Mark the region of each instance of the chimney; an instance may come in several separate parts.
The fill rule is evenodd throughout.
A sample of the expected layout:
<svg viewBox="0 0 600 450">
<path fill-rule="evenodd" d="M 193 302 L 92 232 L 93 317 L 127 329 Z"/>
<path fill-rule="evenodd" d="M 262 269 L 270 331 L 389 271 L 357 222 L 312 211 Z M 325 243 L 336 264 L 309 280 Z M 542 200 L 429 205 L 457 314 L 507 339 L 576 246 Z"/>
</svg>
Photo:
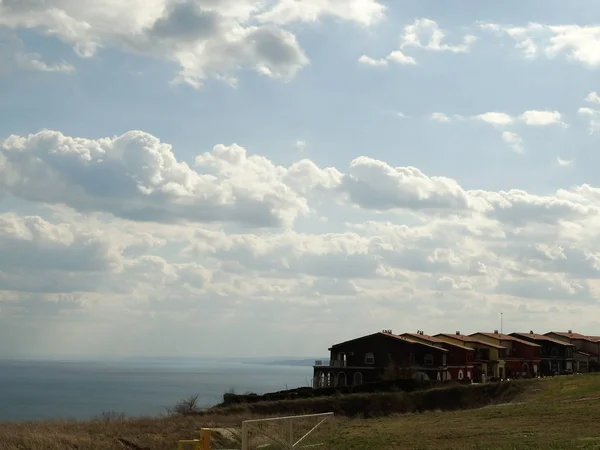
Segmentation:
<svg viewBox="0 0 600 450">
<path fill-rule="evenodd" d="M 459 335 L 461 334 L 460 331 L 455 331 L 457 332 L 454 334 Z"/>
<path fill-rule="evenodd" d="M 494 330 L 494 334 L 498 334 L 498 330 L 496 330 L 498 329 Z"/>
<path fill-rule="evenodd" d="M 572 334 L 573 333 L 572 330 L 568 330 L 568 334 Z"/>
<path fill-rule="evenodd" d="M 529 333 L 533 335 L 534 333 L 531 329 Z"/>
</svg>

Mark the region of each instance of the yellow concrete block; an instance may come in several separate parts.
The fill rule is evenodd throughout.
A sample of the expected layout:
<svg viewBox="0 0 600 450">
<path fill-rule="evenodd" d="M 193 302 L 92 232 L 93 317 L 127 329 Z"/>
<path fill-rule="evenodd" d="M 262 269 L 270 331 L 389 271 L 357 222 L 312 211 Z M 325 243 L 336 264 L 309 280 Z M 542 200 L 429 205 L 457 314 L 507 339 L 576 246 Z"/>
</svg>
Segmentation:
<svg viewBox="0 0 600 450">
<path fill-rule="evenodd" d="M 199 449 L 200 450 L 211 450 L 211 429 L 207 428 L 202 428 L 200 431 L 200 437 L 202 445 Z"/>
<path fill-rule="evenodd" d="M 200 440 L 196 439 L 192 439 L 194 440 L 182 440 L 178 441 L 178 450 L 203 450 L 201 446 L 200 445 Z"/>
</svg>

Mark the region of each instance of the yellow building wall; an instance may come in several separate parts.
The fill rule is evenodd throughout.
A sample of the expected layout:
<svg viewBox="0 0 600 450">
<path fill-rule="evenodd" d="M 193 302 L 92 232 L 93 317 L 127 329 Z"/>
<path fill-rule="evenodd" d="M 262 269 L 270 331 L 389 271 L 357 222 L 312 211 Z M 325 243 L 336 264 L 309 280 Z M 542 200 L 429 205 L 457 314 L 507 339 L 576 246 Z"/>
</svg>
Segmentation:
<svg viewBox="0 0 600 450">
<path fill-rule="evenodd" d="M 500 374 L 500 369 L 502 369 L 502 373 L 506 376 L 505 367 L 505 360 L 500 358 L 500 350 L 489 346 L 490 352 L 490 359 L 498 361 L 498 363 L 494 368 L 494 376 L 499 378 Z M 504 345 L 498 339 L 477 333 L 471 336 L 475 338 L 475 339 L 495 345 Z"/>
<path fill-rule="evenodd" d="M 505 361 L 500 359 L 499 350 L 495 348 L 486 346 L 484 344 L 480 344 L 471 342 L 466 342 L 459 339 L 454 339 L 447 336 L 435 336 L 440 339 L 450 343 L 458 343 L 474 349 L 485 348 L 489 349 L 490 359 L 493 360 L 499 361 L 498 364 L 492 364 L 493 374 L 494 377 L 500 377 L 500 369 L 501 367 L 504 374 L 505 372 Z M 492 344 L 499 345 L 501 344 L 496 344 L 492 338 L 488 338 L 488 340 L 482 339 L 483 336 L 478 335 L 473 338 Z M 488 363 L 482 363 L 482 370 L 486 375 L 488 372 Z"/>
</svg>

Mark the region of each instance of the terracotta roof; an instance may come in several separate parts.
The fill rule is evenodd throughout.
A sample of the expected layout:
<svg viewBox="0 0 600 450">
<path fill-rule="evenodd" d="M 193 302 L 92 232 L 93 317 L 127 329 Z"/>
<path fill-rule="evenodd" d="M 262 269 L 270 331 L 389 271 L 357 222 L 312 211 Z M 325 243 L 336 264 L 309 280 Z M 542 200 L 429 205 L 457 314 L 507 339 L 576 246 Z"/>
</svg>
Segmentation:
<svg viewBox="0 0 600 450">
<path fill-rule="evenodd" d="M 493 338 L 500 340 L 507 340 L 521 343 L 522 344 L 535 347 L 540 347 L 539 345 L 534 343 L 505 334 L 500 333 L 478 332 L 479 333 L 474 333 L 470 336 L 473 336 L 473 334 L 480 334 L 488 337 Z"/>
<path fill-rule="evenodd" d="M 552 338 L 548 336 L 535 333 L 513 333 L 521 337 L 528 337 L 532 339 L 537 340 L 551 342 L 565 346 L 573 346 L 572 344 L 556 339 Z"/>
<path fill-rule="evenodd" d="M 442 333 L 437 334 L 433 337 L 442 336 L 447 337 L 447 338 L 459 340 L 463 342 L 476 343 L 498 349 L 505 349 L 504 346 L 494 344 L 479 340 L 475 338 L 468 336 L 460 334 Z"/>
<path fill-rule="evenodd" d="M 423 334 L 411 333 L 404 333 L 400 336 L 405 336 L 412 339 L 417 340 L 421 339 L 437 344 L 449 345 L 455 347 L 465 350 L 470 351 L 475 351 L 472 348 L 462 345 L 448 342 L 433 336 Z"/>
<path fill-rule="evenodd" d="M 596 342 L 596 338 L 595 340 L 594 337 L 590 336 L 586 336 L 579 333 L 559 332 L 551 331 L 553 332 L 547 333 L 544 335 L 553 334 L 567 338 L 571 340 L 583 340 L 592 342 Z"/>
<path fill-rule="evenodd" d="M 443 352 L 448 352 L 448 350 L 434 345 L 428 344 L 421 342 L 402 336 L 384 332 L 379 332 L 368 335 L 362 336 L 339 343 L 333 344 L 329 349 L 333 348 L 348 344 L 355 341 L 366 338 L 378 335 L 382 335 L 388 337 L 393 338 L 404 341 L 409 343 L 423 346 L 435 349 L 435 350 Z"/>
<path fill-rule="evenodd" d="M 445 349 L 432 344 L 429 344 L 418 341 L 414 339 L 400 335 L 396 335 L 387 333 L 379 333 L 387 336 L 392 337 L 399 339 L 419 345 L 420 345 L 440 351 L 444 352 L 448 352 L 449 351 Z"/>
<path fill-rule="evenodd" d="M 600 340 L 600 336 L 586 336 L 586 337 L 595 342 L 599 342 Z"/>
</svg>

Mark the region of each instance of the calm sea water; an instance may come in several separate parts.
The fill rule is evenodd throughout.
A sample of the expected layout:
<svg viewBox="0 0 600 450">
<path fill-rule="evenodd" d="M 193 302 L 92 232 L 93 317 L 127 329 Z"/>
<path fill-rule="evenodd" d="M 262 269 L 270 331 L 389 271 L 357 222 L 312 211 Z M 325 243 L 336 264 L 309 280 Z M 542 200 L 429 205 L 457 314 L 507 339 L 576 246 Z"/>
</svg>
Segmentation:
<svg viewBox="0 0 600 450">
<path fill-rule="evenodd" d="M 198 394 L 201 406 L 210 406 L 220 402 L 225 391 L 232 389 L 240 393 L 249 391 L 261 393 L 307 385 L 312 375 L 312 367 L 252 364 L 235 361 L 211 360 L 160 360 L 96 362 L 81 361 L 0 361 L 0 421 L 13 421 L 51 419 L 85 419 L 99 416 L 103 411 L 116 411 L 131 415 L 157 415 L 165 413 L 165 408 L 192 394 Z"/>
</svg>

